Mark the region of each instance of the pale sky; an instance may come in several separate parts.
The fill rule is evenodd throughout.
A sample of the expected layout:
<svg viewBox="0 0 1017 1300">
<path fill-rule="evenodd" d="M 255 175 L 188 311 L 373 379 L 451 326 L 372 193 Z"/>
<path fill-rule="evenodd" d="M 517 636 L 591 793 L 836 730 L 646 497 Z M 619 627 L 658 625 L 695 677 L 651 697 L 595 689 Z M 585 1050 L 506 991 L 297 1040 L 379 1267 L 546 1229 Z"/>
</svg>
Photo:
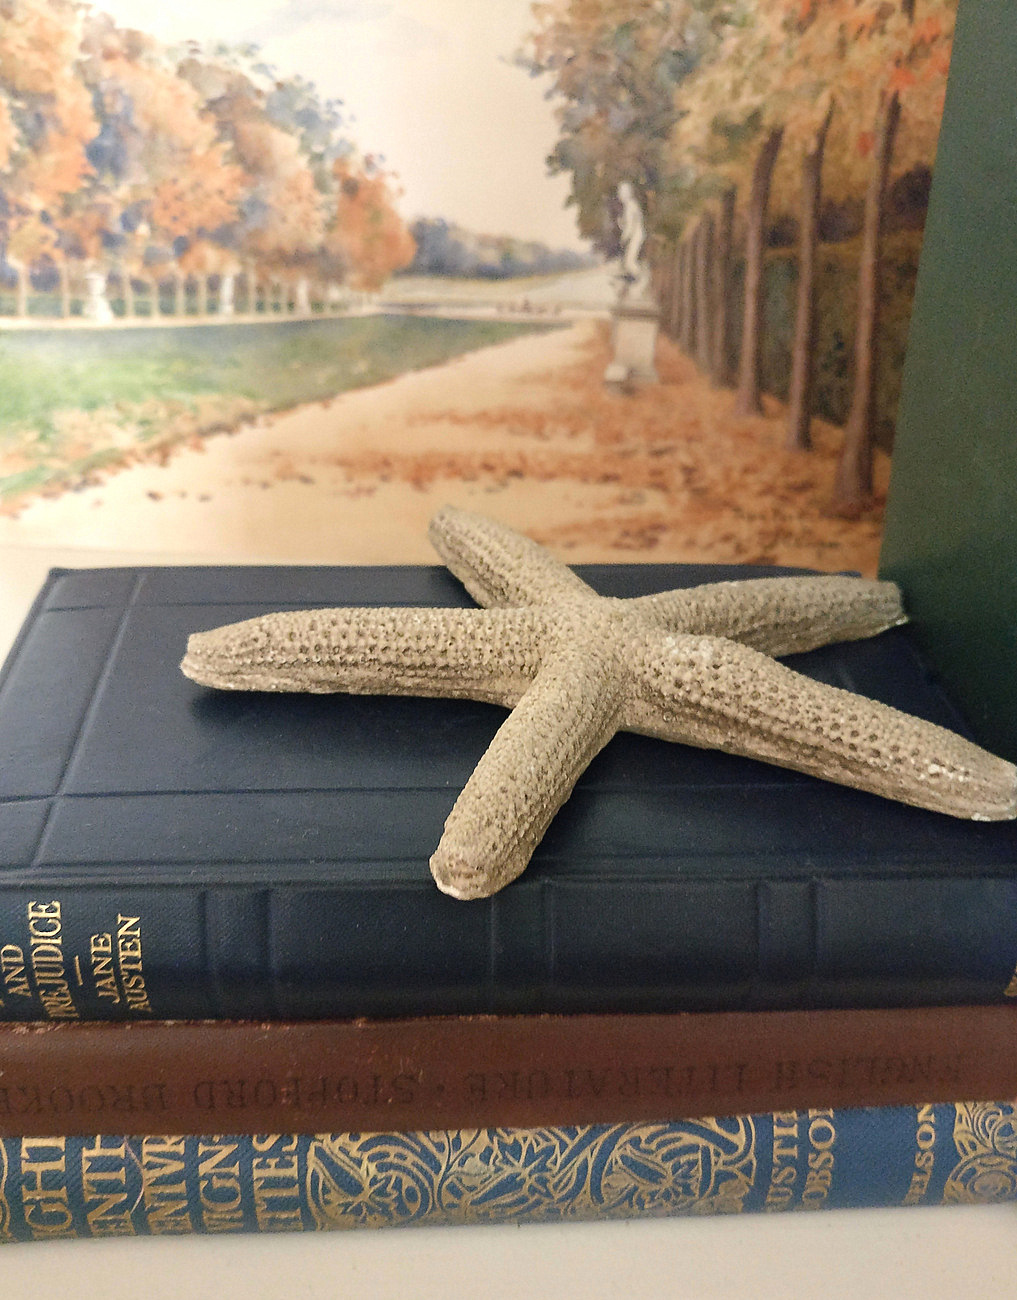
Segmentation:
<svg viewBox="0 0 1017 1300">
<path fill-rule="evenodd" d="M 119 25 L 138 28 L 169 44 L 187 39 L 256 42 L 281 75 L 299 74 L 314 82 L 323 97 L 341 99 L 353 121 L 351 134 L 362 151 L 382 155 L 406 192 L 399 205 L 404 217 L 441 216 L 478 232 L 538 239 L 555 247 L 581 247 L 571 210 L 566 211 L 567 177 L 548 178 L 544 160 L 557 138 L 552 108 L 544 97 L 542 84 L 508 61 L 531 25 L 530 0 L 174 0 L 95 0 L 94 8 L 108 12 Z"/>
</svg>

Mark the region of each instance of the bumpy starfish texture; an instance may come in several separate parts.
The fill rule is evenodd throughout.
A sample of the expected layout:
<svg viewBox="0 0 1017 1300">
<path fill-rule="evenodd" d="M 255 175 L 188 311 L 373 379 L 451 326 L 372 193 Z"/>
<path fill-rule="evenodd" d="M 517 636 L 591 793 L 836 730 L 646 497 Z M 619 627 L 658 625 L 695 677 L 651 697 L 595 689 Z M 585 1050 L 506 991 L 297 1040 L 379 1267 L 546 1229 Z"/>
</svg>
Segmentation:
<svg viewBox="0 0 1017 1300">
<path fill-rule="evenodd" d="M 945 729 L 794 672 L 773 658 L 837 641 L 865 638 L 905 621 L 898 589 L 891 583 L 835 576 L 742 580 L 625 599 L 602 597 L 532 540 L 480 516 L 446 506 L 431 522 L 431 542 L 483 609 L 351 608 L 272 614 L 191 636 L 181 669 L 198 683 L 224 689 L 416 695 L 479 699 L 512 709 L 458 798 L 430 865 L 439 889 L 461 900 L 490 896 L 519 875 L 588 763 L 619 729 L 756 758 L 953 816 L 992 820 L 1017 817 L 1017 768 Z"/>
</svg>

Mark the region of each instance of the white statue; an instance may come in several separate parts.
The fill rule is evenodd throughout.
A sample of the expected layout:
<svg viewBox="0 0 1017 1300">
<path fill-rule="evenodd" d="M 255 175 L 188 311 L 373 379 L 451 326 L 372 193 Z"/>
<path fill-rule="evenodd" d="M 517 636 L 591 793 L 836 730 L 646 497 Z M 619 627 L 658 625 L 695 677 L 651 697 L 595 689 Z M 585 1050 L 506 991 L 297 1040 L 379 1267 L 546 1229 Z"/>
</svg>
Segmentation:
<svg viewBox="0 0 1017 1300">
<path fill-rule="evenodd" d="M 619 299 L 623 300 L 631 298 L 637 300 L 646 297 L 649 285 L 649 270 L 642 257 L 645 240 L 645 225 L 642 210 L 631 182 L 622 182 L 618 187 L 617 196 L 622 208 L 620 222 L 621 266 Z"/>
<path fill-rule="evenodd" d="M 619 232 L 621 249 L 619 270 L 615 278 L 617 285 L 617 300 L 612 310 L 612 342 L 613 356 L 605 371 L 604 380 L 608 387 L 619 392 L 627 392 L 641 384 L 657 382 L 658 377 L 655 365 L 655 349 L 659 322 L 650 287 L 650 270 L 643 257 L 646 234 L 643 212 L 632 183 L 624 182 L 617 188 L 617 199 L 621 209 Z"/>
</svg>

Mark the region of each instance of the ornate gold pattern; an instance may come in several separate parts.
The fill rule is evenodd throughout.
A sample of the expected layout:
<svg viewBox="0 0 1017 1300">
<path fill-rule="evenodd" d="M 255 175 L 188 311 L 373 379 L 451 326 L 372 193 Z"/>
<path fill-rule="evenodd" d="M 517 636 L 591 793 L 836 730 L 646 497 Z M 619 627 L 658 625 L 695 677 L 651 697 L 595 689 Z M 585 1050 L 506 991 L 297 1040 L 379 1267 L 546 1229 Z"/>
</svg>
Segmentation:
<svg viewBox="0 0 1017 1300">
<path fill-rule="evenodd" d="M 11 1227 L 11 1209 L 7 1197 L 8 1180 L 10 1169 L 8 1154 L 4 1143 L 0 1141 L 0 1241 L 8 1242 L 16 1239 Z"/>
<path fill-rule="evenodd" d="M 947 1180 L 943 1196 L 944 1204 L 978 1204 L 1009 1201 L 1017 1199 L 1017 1107 L 995 1103 L 962 1103 L 955 1107 L 954 1139 L 959 1161 Z"/>
<path fill-rule="evenodd" d="M 708 1119 L 684 1124 L 526 1130 L 497 1129 L 407 1134 L 317 1135 L 307 1158 L 306 1198 L 317 1228 L 378 1227 L 423 1220 L 431 1224 L 615 1217 L 642 1217 L 740 1212 L 757 1176 L 756 1127 L 751 1117 Z"/>
</svg>

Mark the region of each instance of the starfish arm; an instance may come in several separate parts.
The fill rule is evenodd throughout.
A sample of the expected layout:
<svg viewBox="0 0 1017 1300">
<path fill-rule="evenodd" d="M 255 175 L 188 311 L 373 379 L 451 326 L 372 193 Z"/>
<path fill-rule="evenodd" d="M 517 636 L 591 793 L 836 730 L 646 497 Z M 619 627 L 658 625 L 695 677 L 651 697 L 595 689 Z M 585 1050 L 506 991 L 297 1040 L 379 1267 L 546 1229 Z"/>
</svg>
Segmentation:
<svg viewBox="0 0 1017 1300">
<path fill-rule="evenodd" d="M 540 645 L 546 633 L 546 616 L 535 610 L 474 610 L 411 608 L 350 607 L 275 613 L 191 635 L 181 670 L 200 684 L 221 689 L 411 695 L 477 699 L 512 705 L 526 689 L 540 668 Z"/>
<path fill-rule="evenodd" d="M 617 668 L 610 653 L 582 655 L 569 649 L 549 660 L 498 732 L 461 793 L 446 822 L 444 834 L 429 864 L 439 889 L 458 899 L 488 898 L 524 871 L 536 846 L 586 766 L 614 734 L 622 693 Z"/>
<path fill-rule="evenodd" d="M 557 602 L 591 598 L 596 595 L 585 582 L 536 542 L 493 520 L 447 505 L 433 517 L 429 530 L 430 540 L 447 566 L 482 606 L 505 607 L 529 604 L 545 605 Z"/>
<path fill-rule="evenodd" d="M 756 579 L 710 584 L 643 597 L 626 602 L 631 609 L 670 631 L 724 636 L 771 655 L 782 655 L 811 649 L 830 643 L 869 637 L 906 621 L 898 587 L 890 582 L 831 575 L 813 577 Z"/>
<path fill-rule="evenodd" d="M 668 739 L 745 755 L 929 809 L 975 820 L 1000 820 L 1017 817 L 1017 769 L 952 732 L 853 693 L 812 681 L 754 650 L 723 638 L 692 636 L 647 637 L 634 659 L 632 691 L 619 726 Z"/>
</svg>

